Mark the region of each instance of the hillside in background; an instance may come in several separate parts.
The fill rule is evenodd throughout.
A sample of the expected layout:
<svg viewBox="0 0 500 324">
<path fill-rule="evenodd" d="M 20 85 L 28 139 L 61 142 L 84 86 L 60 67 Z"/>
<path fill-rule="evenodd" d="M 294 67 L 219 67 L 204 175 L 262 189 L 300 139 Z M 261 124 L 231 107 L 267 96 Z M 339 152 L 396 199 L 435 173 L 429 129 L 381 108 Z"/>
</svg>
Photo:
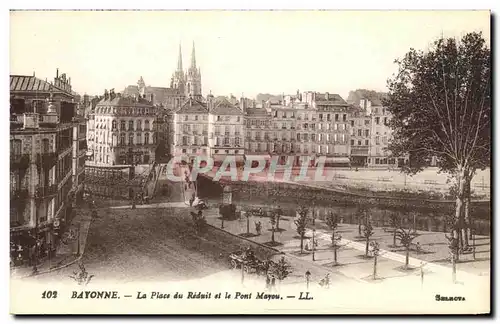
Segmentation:
<svg viewBox="0 0 500 324">
<path fill-rule="evenodd" d="M 360 99 L 366 99 L 371 100 L 373 105 L 374 104 L 380 105 L 382 100 L 387 94 L 383 92 L 377 92 L 372 90 L 364 89 L 356 89 L 358 90 L 350 91 L 348 97 L 346 101 L 350 104 L 354 104 L 354 105 L 358 106 L 359 104 Z"/>
<path fill-rule="evenodd" d="M 265 94 L 260 93 L 256 96 L 256 100 L 258 103 L 262 101 L 266 101 L 270 99 L 277 100 L 281 100 L 282 98 L 282 96 L 281 95 Z"/>
</svg>

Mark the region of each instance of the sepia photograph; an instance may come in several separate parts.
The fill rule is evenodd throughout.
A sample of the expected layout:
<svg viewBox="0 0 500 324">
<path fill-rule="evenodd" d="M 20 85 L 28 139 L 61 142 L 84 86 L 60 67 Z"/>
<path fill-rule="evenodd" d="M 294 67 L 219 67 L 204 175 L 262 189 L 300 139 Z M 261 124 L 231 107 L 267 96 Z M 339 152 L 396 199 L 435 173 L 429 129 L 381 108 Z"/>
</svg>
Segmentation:
<svg viewBox="0 0 500 324">
<path fill-rule="evenodd" d="M 9 11 L 10 182 L 10 313 L 16 315 L 57 314 L 185 315 L 198 314 L 328 314 L 333 315 L 490 314 L 492 225 L 491 166 L 492 127 L 491 12 L 487 10 L 368 11 L 310 10 L 13 10 Z"/>
</svg>

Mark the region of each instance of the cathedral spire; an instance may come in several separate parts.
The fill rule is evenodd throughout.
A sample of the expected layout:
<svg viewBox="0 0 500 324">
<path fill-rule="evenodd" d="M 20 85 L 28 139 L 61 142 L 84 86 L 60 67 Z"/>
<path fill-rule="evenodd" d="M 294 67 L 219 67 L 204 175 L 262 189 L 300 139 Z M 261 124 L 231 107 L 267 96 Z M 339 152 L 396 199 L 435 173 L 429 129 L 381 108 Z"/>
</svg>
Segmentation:
<svg viewBox="0 0 500 324">
<path fill-rule="evenodd" d="M 178 65 L 177 70 L 182 72 L 183 71 L 182 62 L 182 54 L 181 45 L 179 42 L 179 48 Z"/>
<path fill-rule="evenodd" d="M 193 40 L 192 54 L 191 59 L 191 68 L 196 68 L 196 64 L 195 51 L 195 44 Z"/>
</svg>

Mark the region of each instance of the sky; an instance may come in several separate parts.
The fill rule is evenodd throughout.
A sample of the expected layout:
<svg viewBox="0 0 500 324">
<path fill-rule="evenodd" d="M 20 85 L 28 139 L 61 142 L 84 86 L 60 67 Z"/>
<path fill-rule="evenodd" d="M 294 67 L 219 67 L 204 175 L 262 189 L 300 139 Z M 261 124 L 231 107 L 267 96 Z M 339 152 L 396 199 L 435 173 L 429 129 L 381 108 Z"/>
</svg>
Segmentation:
<svg viewBox="0 0 500 324">
<path fill-rule="evenodd" d="M 113 88 L 118 92 L 133 84 L 142 76 L 148 86 L 169 87 L 171 77 L 177 66 L 179 43 L 182 47 L 184 70 L 190 65 L 193 41 L 196 46 L 196 62 L 201 69 L 203 94 L 246 96 L 252 98 L 259 93 L 294 94 L 298 90 L 337 93 L 346 99 L 349 91 L 362 88 L 386 92 L 386 81 L 397 69 L 394 60 L 403 56 L 411 47 L 424 50 L 436 39 L 443 35 L 447 37 L 460 37 L 468 32 L 482 31 L 485 38 L 490 42 L 490 13 L 485 11 L 174 11 L 13 11 L 10 15 L 10 74 L 32 75 L 34 71 L 39 78 L 53 80 L 57 69 L 71 78 L 73 90 L 81 94 L 102 94 L 104 90 Z"/>
</svg>

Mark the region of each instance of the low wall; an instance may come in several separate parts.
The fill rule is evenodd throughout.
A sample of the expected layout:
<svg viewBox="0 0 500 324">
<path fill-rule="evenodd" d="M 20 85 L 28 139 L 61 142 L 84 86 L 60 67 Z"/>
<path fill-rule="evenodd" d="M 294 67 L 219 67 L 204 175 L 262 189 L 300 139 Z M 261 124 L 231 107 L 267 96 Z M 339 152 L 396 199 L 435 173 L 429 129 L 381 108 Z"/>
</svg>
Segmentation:
<svg viewBox="0 0 500 324">
<path fill-rule="evenodd" d="M 282 253 L 278 250 L 237 235 L 230 233 L 215 227 L 211 225 L 207 224 L 207 231 L 206 235 L 216 235 L 218 239 L 218 243 L 222 246 L 230 247 L 234 250 L 225 252 L 235 252 L 235 250 L 249 248 L 252 250 L 259 259 L 264 260 L 270 259 L 274 256 Z"/>
</svg>

